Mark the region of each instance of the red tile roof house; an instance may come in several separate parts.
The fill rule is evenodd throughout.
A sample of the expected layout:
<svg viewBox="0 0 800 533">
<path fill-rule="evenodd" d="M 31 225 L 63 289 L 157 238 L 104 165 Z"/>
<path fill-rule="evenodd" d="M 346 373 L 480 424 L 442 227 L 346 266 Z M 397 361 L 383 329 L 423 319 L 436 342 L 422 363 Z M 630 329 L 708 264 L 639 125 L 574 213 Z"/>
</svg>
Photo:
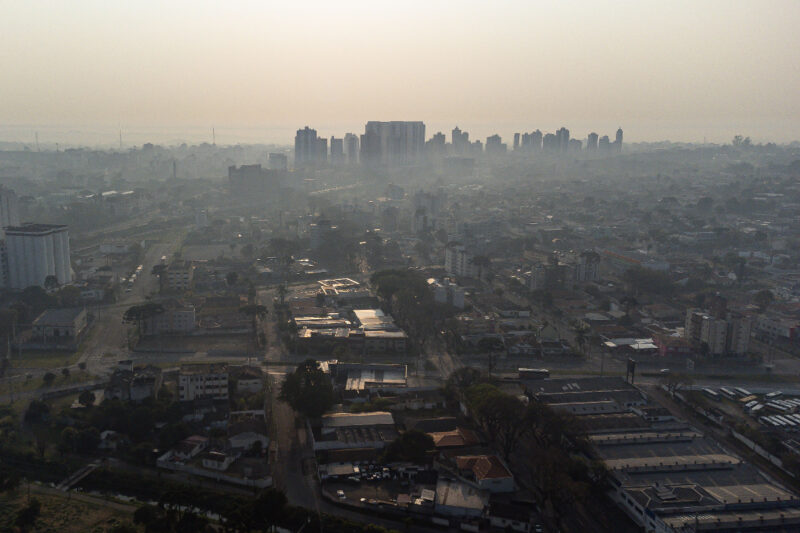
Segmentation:
<svg viewBox="0 0 800 533">
<path fill-rule="evenodd" d="M 514 480 L 512 474 L 499 457 L 492 455 L 476 455 L 474 456 L 462 456 L 456 457 L 456 463 L 459 471 L 465 478 L 473 480 L 480 489 L 495 493 L 514 492 Z"/>
</svg>

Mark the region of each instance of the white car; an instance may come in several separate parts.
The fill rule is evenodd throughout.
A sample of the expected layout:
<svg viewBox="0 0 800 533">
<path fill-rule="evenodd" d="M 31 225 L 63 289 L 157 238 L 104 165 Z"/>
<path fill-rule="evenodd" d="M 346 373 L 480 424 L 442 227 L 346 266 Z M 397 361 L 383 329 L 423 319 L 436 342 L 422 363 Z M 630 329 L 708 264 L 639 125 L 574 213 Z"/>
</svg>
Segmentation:
<svg viewBox="0 0 800 533">
<path fill-rule="evenodd" d="M 341 500 L 346 499 L 346 496 L 343 490 L 339 489 L 341 490 L 337 490 L 336 493 L 337 497 Z"/>
</svg>

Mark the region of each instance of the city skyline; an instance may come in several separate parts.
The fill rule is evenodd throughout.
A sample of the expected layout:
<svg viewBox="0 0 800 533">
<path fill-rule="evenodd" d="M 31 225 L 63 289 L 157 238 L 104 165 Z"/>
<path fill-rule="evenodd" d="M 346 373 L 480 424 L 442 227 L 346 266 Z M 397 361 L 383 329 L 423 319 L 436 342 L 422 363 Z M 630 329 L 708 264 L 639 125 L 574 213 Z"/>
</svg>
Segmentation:
<svg viewBox="0 0 800 533">
<path fill-rule="evenodd" d="M 800 139 L 800 105 L 794 96 L 800 88 L 800 77 L 791 53 L 800 43 L 792 23 L 800 18 L 800 5 L 792 2 L 737 3 L 733 2 L 609 4 L 584 3 L 531 5 L 517 1 L 494 5 L 466 2 L 454 9 L 444 4 L 376 5 L 358 2 L 312 4 L 310 10 L 287 4 L 234 3 L 197 5 L 192 3 L 109 5 L 83 1 L 41 10 L 27 3 L 11 2 L 0 27 L 6 39 L 0 67 L 15 74 L 6 80 L 0 100 L 0 141 L 31 141 L 38 130 L 41 142 L 114 145 L 120 129 L 131 144 L 205 141 L 215 126 L 219 142 L 290 143 L 297 124 L 315 123 L 324 136 L 329 131 L 349 131 L 371 119 L 390 120 L 423 119 L 433 132 L 457 124 L 483 139 L 497 132 L 505 138 L 532 125 L 553 130 L 565 124 L 575 131 L 612 130 L 624 123 L 632 142 L 666 140 L 724 142 L 740 132 L 758 142 L 785 142 Z M 358 60 L 345 60 L 354 51 Z"/>
</svg>

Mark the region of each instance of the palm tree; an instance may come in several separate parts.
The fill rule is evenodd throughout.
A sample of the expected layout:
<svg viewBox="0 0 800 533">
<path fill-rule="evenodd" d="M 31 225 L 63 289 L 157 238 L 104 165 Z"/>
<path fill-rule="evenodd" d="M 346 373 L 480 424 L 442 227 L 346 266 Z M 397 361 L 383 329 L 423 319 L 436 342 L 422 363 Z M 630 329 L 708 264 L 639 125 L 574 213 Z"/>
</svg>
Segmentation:
<svg viewBox="0 0 800 533">
<path fill-rule="evenodd" d="M 148 303 L 133 306 L 126 310 L 123 316 L 123 323 L 135 323 L 140 337 L 144 332 L 142 327 L 145 321 L 149 319 L 164 313 L 165 309 L 161 303 L 149 302 Z"/>
<path fill-rule="evenodd" d="M 575 335 L 575 341 L 582 353 L 585 355 L 584 349 L 587 341 L 587 334 L 588 328 L 583 324 L 576 321 L 573 325 L 573 331 Z"/>
<path fill-rule="evenodd" d="M 266 317 L 267 313 L 268 313 L 267 309 L 264 305 L 254 304 L 250 304 L 240 308 L 239 311 L 244 314 L 251 317 L 253 333 L 256 340 L 256 344 L 258 344 L 257 323 L 257 319 Z"/>
<path fill-rule="evenodd" d="M 285 297 L 288 291 L 288 289 L 285 283 L 281 283 L 276 289 L 280 300 L 280 305 L 283 307 L 285 303 Z"/>
</svg>

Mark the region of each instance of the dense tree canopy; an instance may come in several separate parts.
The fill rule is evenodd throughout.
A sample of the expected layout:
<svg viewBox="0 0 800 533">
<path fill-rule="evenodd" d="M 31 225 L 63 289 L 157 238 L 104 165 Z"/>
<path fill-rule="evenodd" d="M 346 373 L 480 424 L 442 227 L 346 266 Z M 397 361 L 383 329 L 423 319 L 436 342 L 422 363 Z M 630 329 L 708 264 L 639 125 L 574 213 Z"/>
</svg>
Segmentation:
<svg viewBox="0 0 800 533">
<path fill-rule="evenodd" d="M 385 460 L 388 462 L 411 462 L 415 464 L 420 464 L 425 463 L 428 459 L 428 452 L 434 450 L 434 442 L 432 436 L 417 430 L 410 430 L 403 433 L 385 449 Z"/>
<path fill-rule="evenodd" d="M 310 418 L 316 418 L 325 413 L 334 404 L 334 393 L 330 377 L 320 367 L 318 362 L 313 359 L 308 359 L 297 367 L 293 373 L 287 375 L 281 387 L 280 399 L 287 402 L 298 412 Z"/>
</svg>

